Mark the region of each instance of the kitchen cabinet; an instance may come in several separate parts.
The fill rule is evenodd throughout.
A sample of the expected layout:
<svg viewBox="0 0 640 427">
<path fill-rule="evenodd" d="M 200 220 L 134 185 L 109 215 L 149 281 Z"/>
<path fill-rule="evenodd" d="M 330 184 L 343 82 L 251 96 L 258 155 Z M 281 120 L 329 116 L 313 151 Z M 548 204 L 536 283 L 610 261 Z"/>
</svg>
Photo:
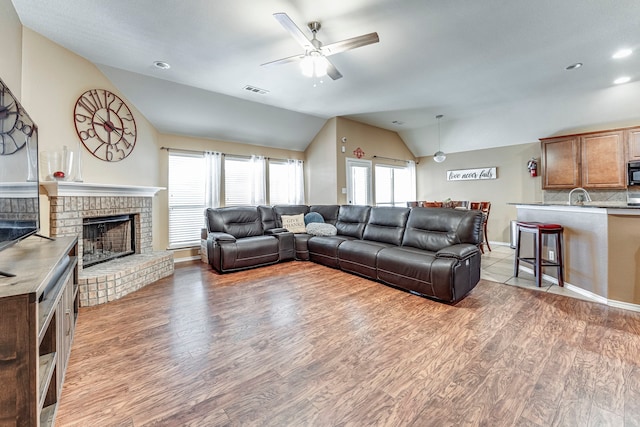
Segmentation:
<svg viewBox="0 0 640 427">
<path fill-rule="evenodd" d="M 628 161 L 640 161 L 640 128 L 631 128 L 626 131 L 626 137 L 628 141 Z"/>
<path fill-rule="evenodd" d="M 574 188 L 580 186 L 579 149 L 579 137 L 561 137 L 542 141 L 542 167 L 543 189 L 553 189 Z"/>
<path fill-rule="evenodd" d="M 543 189 L 570 189 L 575 187 L 613 189 L 626 189 L 626 161 L 625 150 L 627 130 L 611 130 L 541 139 Z"/>
</svg>

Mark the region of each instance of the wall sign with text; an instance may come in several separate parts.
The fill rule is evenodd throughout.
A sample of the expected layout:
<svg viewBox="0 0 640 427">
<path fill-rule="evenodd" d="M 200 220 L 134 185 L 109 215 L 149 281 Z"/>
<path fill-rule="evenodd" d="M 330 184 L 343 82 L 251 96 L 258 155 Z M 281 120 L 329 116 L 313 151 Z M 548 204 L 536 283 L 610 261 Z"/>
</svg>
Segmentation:
<svg viewBox="0 0 640 427">
<path fill-rule="evenodd" d="M 486 168 L 465 169 L 459 170 L 451 170 L 447 171 L 447 180 L 449 181 L 476 180 L 497 179 L 497 167 L 488 167 Z"/>
</svg>

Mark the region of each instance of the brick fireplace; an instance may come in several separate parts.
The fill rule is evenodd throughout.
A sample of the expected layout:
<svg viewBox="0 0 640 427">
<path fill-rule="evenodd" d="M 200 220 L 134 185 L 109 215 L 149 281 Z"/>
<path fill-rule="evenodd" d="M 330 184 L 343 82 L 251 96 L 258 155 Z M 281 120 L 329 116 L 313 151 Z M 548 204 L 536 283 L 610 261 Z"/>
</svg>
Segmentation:
<svg viewBox="0 0 640 427">
<path fill-rule="evenodd" d="M 40 182 L 48 193 L 50 204 L 50 237 L 78 235 L 78 253 L 80 302 L 82 306 L 91 306 L 119 299 L 125 295 L 173 273 L 173 254 L 168 251 L 153 251 L 152 242 L 152 204 L 154 195 L 163 188 L 155 187 L 124 186 L 70 182 Z M 130 255 L 85 267 L 83 261 L 84 246 L 88 240 L 84 238 L 85 224 L 102 217 L 130 217 L 133 247 Z M 87 251 L 95 251 L 94 243 Z"/>
</svg>

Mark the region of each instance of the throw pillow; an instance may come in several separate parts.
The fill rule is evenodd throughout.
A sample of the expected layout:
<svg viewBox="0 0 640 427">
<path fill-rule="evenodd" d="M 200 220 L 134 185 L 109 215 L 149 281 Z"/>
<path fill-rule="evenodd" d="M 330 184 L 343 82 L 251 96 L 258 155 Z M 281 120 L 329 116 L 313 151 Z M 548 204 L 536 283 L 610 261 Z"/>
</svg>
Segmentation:
<svg viewBox="0 0 640 427">
<path fill-rule="evenodd" d="M 305 226 L 311 223 L 324 223 L 324 219 L 321 214 L 320 214 L 316 212 L 308 212 L 304 217 Z"/>
<path fill-rule="evenodd" d="M 299 214 L 297 215 L 281 215 L 282 226 L 290 232 L 295 233 L 305 233 L 306 231 L 304 220 L 304 214 Z"/>
<path fill-rule="evenodd" d="M 337 234 L 337 230 L 335 226 L 331 224 L 327 223 L 311 223 L 307 225 L 306 230 L 308 234 L 316 236 L 333 236 Z"/>
</svg>

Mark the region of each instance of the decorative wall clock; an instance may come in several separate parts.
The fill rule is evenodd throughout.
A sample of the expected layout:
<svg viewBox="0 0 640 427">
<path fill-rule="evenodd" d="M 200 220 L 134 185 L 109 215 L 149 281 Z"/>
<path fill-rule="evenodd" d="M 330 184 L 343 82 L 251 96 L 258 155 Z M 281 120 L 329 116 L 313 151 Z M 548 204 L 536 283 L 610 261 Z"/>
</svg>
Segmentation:
<svg viewBox="0 0 640 427">
<path fill-rule="evenodd" d="M 0 79 L 0 155 L 10 155 L 24 148 L 35 131 L 36 127 L 5 84 Z"/>
<path fill-rule="evenodd" d="M 74 120 L 77 133 L 84 146 L 96 157 L 105 161 L 114 162 L 122 160 L 130 154 L 135 147 L 137 135 L 135 120 L 128 106 L 116 95 L 106 89 L 91 89 L 82 94 L 77 100 L 74 111 Z"/>
</svg>

